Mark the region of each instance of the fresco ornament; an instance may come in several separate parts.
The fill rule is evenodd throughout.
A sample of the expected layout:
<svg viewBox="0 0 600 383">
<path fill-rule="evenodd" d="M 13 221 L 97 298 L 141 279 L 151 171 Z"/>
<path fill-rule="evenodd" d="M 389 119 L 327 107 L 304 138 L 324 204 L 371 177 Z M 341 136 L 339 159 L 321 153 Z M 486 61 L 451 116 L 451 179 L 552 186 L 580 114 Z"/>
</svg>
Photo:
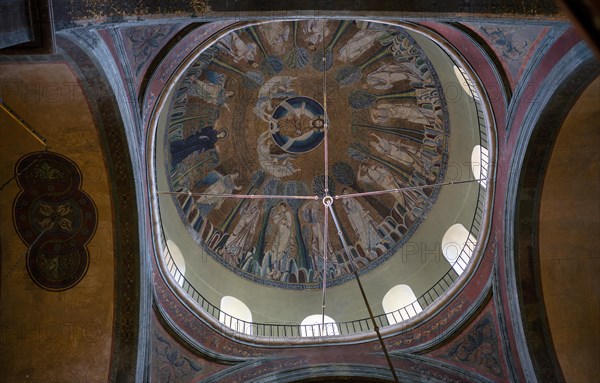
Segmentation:
<svg viewBox="0 0 600 383">
<path fill-rule="evenodd" d="M 502 377 L 503 373 L 499 351 L 498 338 L 491 313 L 488 312 L 470 327 L 464 335 L 446 352 L 445 357 L 450 360 L 466 363 L 480 370 L 495 376 Z"/>
<path fill-rule="evenodd" d="M 161 25 L 150 27 L 145 26 L 125 28 L 123 34 L 126 39 L 127 44 L 133 56 L 133 65 L 135 68 L 135 75 L 139 76 L 141 71 L 152 58 L 156 55 L 163 44 L 180 26 L 176 25 Z"/>
<path fill-rule="evenodd" d="M 521 25 L 513 23 L 501 23 L 467 23 L 465 24 L 479 34 L 490 46 L 501 62 L 510 79 L 512 86 L 514 87 L 524 71 L 526 64 L 539 46 L 540 41 L 546 37 L 552 29 L 546 25 Z"/>
<path fill-rule="evenodd" d="M 190 234 L 205 251 L 230 270 L 255 282 L 292 289 L 319 288 L 323 277 L 323 246 L 330 249 L 327 283 L 332 285 L 351 280 L 354 268 L 363 274 L 385 261 L 414 233 L 437 198 L 438 187 L 426 187 L 443 181 L 446 168 L 449 124 L 443 91 L 433 67 L 421 49 L 407 32 L 395 25 L 347 20 L 300 20 L 264 23 L 236 30 L 213 42 L 188 68 L 174 89 L 165 132 L 165 163 L 171 192 L 181 192 L 172 197 Z M 329 126 L 329 190 L 332 195 L 417 186 L 425 187 L 414 191 L 341 201 L 332 206 L 343 227 L 341 234 L 349 245 L 350 256 L 344 251 L 337 233 L 330 223 L 327 245 L 323 241 L 323 205 L 319 202 L 288 198 L 273 198 L 239 201 L 210 194 L 241 193 L 267 195 L 323 195 L 325 124 Z M 327 100 L 323 98 L 326 84 Z"/>
<path fill-rule="evenodd" d="M 202 371 L 202 367 L 192 359 L 182 354 L 178 348 L 178 344 L 175 344 L 169 339 L 155 331 L 153 342 L 153 357 L 154 361 L 152 371 L 153 377 L 162 382 L 180 382 L 186 380 L 197 378 Z"/>
<path fill-rule="evenodd" d="M 46 152 L 35 152 L 27 155 L 20 159 L 15 168 L 16 178 L 21 190 L 14 203 L 13 210 L 14 224 L 20 237 L 28 246 L 26 261 L 28 272 L 33 281 L 45 290 L 60 291 L 74 287 L 86 274 L 90 259 L 86 245 L 94 235 L 97 224 L 97 212 L 93 200 L 81 189 L 82 175 L 76 164 L 67 158 L 56 153 Z"/>
</svg>

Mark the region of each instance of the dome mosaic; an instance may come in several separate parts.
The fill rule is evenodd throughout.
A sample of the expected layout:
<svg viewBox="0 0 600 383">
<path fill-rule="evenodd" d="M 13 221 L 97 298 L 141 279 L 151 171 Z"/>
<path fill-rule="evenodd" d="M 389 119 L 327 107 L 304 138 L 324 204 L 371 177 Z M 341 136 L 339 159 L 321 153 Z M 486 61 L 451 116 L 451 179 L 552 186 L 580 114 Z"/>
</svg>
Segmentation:
<svg viewBox="0 0 600 383">
<path fill-rule="evenodd" d="M 173 91 L 165 136 L 165 164 L 169 187 L 181 218 L 199 247 L 231 271 L 259 283 L 292 289 L 319 288 L 326 272 L 327 285 L 339 284 L 353 278 L 353 271 L 367 272 L 393 255 L 415 232 L 435 202 L 445 172 L 448 155 L 449 123 L 443 91 L 433 66 L 412 37 L 398 25 L 346 20 L 300 20 L 259 24 L 232 31 L 211 43 L 187 69 Z M 339 233 L 333 223 L 324 224 L 324 195 L 334 196 L 331 212 L 340 224 Z M 344 197 L 353 194 L 395 189 L 400 192 Z M 325 267 L 323 255 L 325 246 L 329 253 Z"/>
</svg>

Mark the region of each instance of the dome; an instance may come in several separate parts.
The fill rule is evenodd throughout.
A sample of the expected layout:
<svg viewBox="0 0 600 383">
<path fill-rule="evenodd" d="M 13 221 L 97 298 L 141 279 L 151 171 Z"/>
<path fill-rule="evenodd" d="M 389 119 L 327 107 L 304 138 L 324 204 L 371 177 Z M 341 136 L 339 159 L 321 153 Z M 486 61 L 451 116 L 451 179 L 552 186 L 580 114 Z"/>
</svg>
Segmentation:
<svg viewBox="0 0 600 383">
<path fill-rule="evenodd" d="M 292 300 L 316 301 L 326 287 L 333 296 L 357 276 L 365 275 L 368 286 L 382 296 L 397 283 L 410 284 L 420 298 L 449 274 L 450 283 L 458 277 L 443 256 L 434 255 L 446 228 L 459 222 L 468 228 L 484 191 L 473 179 L 470 161 L 474 147 L 484 147 L 480 132 L 487 129 L 478 117 L 478 98 L 470 92 L 467 71 L 456 71 L 456 63 L 430 38 L 395 24 L 350 20 L 307 19 L 274 21 L 232 28 L 204 42 L 170 88 L 156 133 L 156 170 L 163 238 L 177 244 L 184 254 L 188 285 L 211 302 L 219 302 L 223 296 L 234 296 L 249 306 L 254 318 L 300 322 L 306 313 L 294 312 Z M 364 307 L 342 304 L 349 299 L 343 297 L 332 316 L 348 321 L 364 315 Z M 278 302 L 278 309 L 266 308 L 265 295 Z M 424 308 L 436 299 L 430 297 Z"/>
</svg>

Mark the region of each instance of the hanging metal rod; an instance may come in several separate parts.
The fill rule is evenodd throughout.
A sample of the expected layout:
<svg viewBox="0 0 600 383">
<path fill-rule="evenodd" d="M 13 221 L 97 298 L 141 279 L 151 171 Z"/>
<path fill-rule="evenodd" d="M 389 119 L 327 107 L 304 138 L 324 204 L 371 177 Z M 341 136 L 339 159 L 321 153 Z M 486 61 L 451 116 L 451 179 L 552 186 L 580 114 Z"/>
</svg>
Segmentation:
<svg viewBox="0 0 600 383">
<path fill-rule="evenodd" d="M 24 129 L 44 146 L 44 151 L 39 153 L 29 164 L 28 166 L 23 169 L 19 172 L 15 174 L 1 185 L 0 186 L 0 191 L 1 191 L 14 180 L 30 167 L 37 162 L 39 158 L 49 150 L 46 140 L 41 134 L 31 127 L 30 127 L 28 123 L 19 116 L 7 105 L 3 101 L 0 97 L 0 109 L 2 109 Z"/>
<path fill-rule="evenodd" d="M 328 203 L 329 199 L 324 199 L 323 202 L 325 206 L 324 210 L 323 241 L 323 260 L 322 283 L 322 329 L 325 329 L 325 319 L 326 297 L 327 275 L 328 248 L 328 214 L 329 212 L 327 203 Z M 330 202 L 333 202 L 332 198 Z"/>
<path fill-rule="evenodd" d="M 485 180 L 486 179 L 470 179 L 472 180 L 452 181 L 444 182 L 435 184 L 405 187 L 400 188 L 366 192 L 346 194 L 338 195 L 334 196 L 335 199 L 344 199 L 349 198 L 362 197 L 374 195 L 397 193 L 405 191 L 416 190 L 451 185 L 455 185 Z"/>
<path fill-rule="evenodd" d="M 250 195 L 246 194 L 223 194 L 201 193 L 180 191 L 182 192 L 159 191 L 158 194 L 173 195 L 187 195 L 195 197 L 203 196 L 224 198 L 241 199 L 290 199 L 313 200 L 318 200 L 322 198 L 318 195 L 312 196 L 282 195 L 270 195 L 254 194 Z M 477 182 L 487 179 L 477 179 L 458 181 L 452 181 L 428 185 L 406 187 L 394 189 L 390 189 L 358 193 L 347 194 L 331 196 L 334 199 L 343 199 L 370 196 L 371 195 L 391 194 L 406 191 L 423 189 L 428 188 Z"/>
<path fill-rule="evenodd" d="M 23 119 L 6 104 L 0 98 L 0 108 L 3 110 L 22 127 L 31 135 L 43 145 L 46 147 L 48 146 L 46 142 L 47 142 L 46 138 L 44 137 L 38 132 L 34 129 Z"/>
<path fill-rule="evenodd" d="M 386 359 L 395 382 L 399 383 L 399 381 L 396 372 L 384 341 L 381 335 L 376 321 L 370 305 L 356 269 L 354 265 L 350 262 L 353 270 L 353 273 L 357 281 L 362 297 L 367 309 L 380 344 L 384 353 Z M 328 206 L 339 236 L 347 256 L 349 260 L 352 260 L 352 256 L 342 232 L 341 227 L 331 205 Z"/>
</svg>

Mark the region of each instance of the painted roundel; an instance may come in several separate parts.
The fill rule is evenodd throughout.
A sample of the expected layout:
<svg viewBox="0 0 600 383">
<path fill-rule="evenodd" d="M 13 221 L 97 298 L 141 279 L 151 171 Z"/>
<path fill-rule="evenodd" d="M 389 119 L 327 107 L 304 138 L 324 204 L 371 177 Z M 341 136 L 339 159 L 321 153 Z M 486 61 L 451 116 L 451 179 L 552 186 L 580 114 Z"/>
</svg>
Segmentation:
<svg viewBox="0 0 600 383">
<path fill-rule="evenodd" d="M 169 187 L 181 218 L 198 245 L 231 271 L 257 282 L 280 287 L 301 289 L 321 286 L 325 271 L 330 286 L 351 279 L 354 268 L 364 273 L 380 264 L 395 253 L 417 229 L 436 199 L 439 188 L 432 186 L 444 180 L 449 132 L 446 103 L 436 72 L 423 51 L 406 31 L 396 25 L 348 20 L 302 20 L 265 23 L 235 30 L 212 42 L 187 69 L 172 92 L 165 132 L 165 156 Z M 419 186 L 403 192 L 335 200 L 331 208 L 341 225 L 340 233 L 330 222 L 328 236 L 324 235 L 324 205 L 320 199 L 266 198 L 244 199 L 222 198 L 223 194 L 325 196 L 325 163 L 329 164 L 327 188 L 331 196 Z M 324 271 L 323 250 L 326 246 L 330 254 Z M 325 128 L 329 145 L 325 162 Z M 348 244 L 349 252 L 344 251 L 342 241 Z"/>
<path fill-rule="evenodd" d="M 53 291 L 62 291 L 75 286 L 85 275 L 88 269 L 90 260 L 89 253 L 86 245 L 94 235 L 97 224 L 97 210 L 92 200 L 81 188 L 82 177 L 80 170 L 74 162 L 60 154 L 48 152 L 33 152 L 20 159 L 16 166 L 16 179 L 21 190 L 15 201 L 13 208 L 14 221 L 18 234 L 28 247 L 26 259 L 27 269 L 32 280 L 42 288 Z"/>
</svg>

